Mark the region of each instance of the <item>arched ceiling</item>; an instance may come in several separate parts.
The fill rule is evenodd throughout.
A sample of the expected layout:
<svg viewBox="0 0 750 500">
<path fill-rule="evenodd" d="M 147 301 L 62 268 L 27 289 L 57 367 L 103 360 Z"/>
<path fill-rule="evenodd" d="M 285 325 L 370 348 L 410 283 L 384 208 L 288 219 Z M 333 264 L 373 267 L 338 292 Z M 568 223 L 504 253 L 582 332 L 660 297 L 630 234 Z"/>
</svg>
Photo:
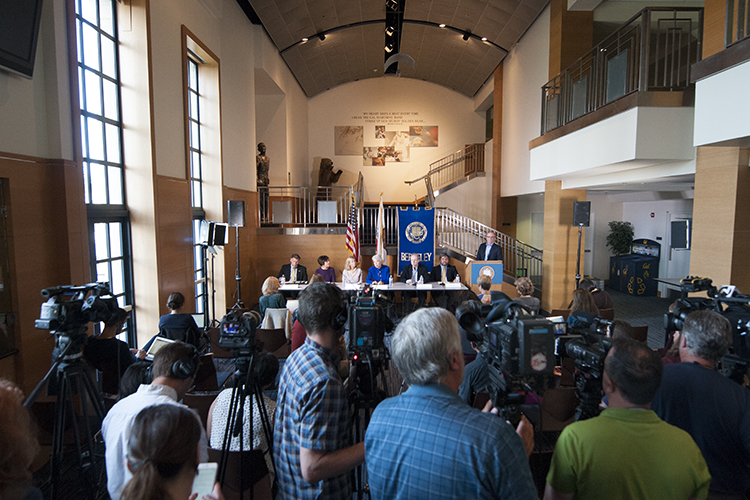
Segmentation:
<svg viewBox="0 0 750 500">
<path fill-rule="evenodd" d="M 511 48 L 520 38 L 546 5 L 549 0 L 237 0 L 252 21 L 262 24 L 306 94 L 311 97 L 334 86 L 361 79 L 378 77 L 389 74 L 424 80 L 445 86 L 470 97 L 476 94 Z M 413 67 L 407 62 L 394 63 L 386 71 L 384 64 L 387 58 L 398 53 L 410 56 L 414 61 Z M 385 46 L 394 43 L 393 51 L 387 52 Z M 388 35 L 386 27 L 393 27 L 394 35 Z"/>
</svg>

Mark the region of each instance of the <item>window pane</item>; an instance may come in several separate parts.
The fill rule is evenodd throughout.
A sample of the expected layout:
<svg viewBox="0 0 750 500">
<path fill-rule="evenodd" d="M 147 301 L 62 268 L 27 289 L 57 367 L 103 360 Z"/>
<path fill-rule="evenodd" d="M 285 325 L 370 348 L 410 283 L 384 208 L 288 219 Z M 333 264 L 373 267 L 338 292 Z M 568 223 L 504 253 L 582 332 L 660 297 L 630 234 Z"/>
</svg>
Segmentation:
<svg viewBox="0 0 750 500">
<path fill-rule="evenodd" d="M 98 39 L 99 41 L 98 33 L 90 26 L 84 23 L 83 28 L 83 55 L 84 53 L 83 61 L 85 65 L 96 70 L 100 70 L 99 59 L 99 46 Z"/>
<path fill-rule="evenodd" d="M 79 14 L 84 18 L 95 24 L 96 24 L 97 20 L 97 11 L 96 0 L 80 0 L 81 8 Z"/>
<path fill-rule="evenodd" d="M 85 159 L 89 157 L 88 150 L 88 131 L 86 125 L 86 117 L 81 114 L 81 123 L 82 145 L 82 155 Z"/>
<path fill-rule="evenodd" d="M 109 271 L 109 266 L 107 262 L 106 262 L 96 264 L 97 277 L 96 280 L 98 282 L 110 282 Z"/>
<path fill-rule="evenodd" d="M 112 78 L 116 78 L 115 57 L 115 48 L 114 41 L 104 36 L 100 36 L 100 41 L 102 49 L 102 65 L 103 67 L 102 72 L 106 75 Z"/>
<path fill-rule="evenodd" d="M 123 253 L 122 250 L 122 239 L 121 235 L 122 229 L 122 223 L 109 223 L 110 249 L 110 254 L 112 258 L 122 257 Z"/>
<path fill-rule="evenodd" d="M 104 115 L 107 118 L 113 120 L 118 120 L 119 116 L 118 107 L 117 86 L 114 82 L 104 79 L 103 82 Z"/>
<path fill-rule="evenodd" d="M 104 223 L 94 223 L 95 259 L 98 261 L 104 260 L 109 258 L 108 239 L 108 224 Z"/>
<path fill-rule="evenodd" d="M 105 126 L 106 134 L 107 148 L 106 152 L 107 160 L 108 162 L 117 163 L 121 163 L 120 153 L 121 149 L 120 144 L 119 128 L 114 125 L 108 124 Z"/>
<path fill-rule="evenodd" d="M 89 158 L 93 160 L 104 160 L 104 147 L 103 126 L 102 122 L 91 117 L 87 117 Z"/>
<path fill-rule="evenodd" d="M 198 90 L 198 77 L 197 66 L 192 60 L 188 59 L 188 86 L 191 90 L 196 91 Z"/>
<path fill-rule="evenodd" d="M 113 4 L 111 0 L 100 0 L 100 28 L 111 36 L 114 36 Z"/>
<path fill-rule="evenodd" d="M 201 191 L 202 187 L 200 181 L 193 181 L 192 184 L 193 202 L 192 206 L 197 207 L 202 207 L 202 200 Z"/>
<path fill-rule="evenodd" d="M 125 290 L 124 289 L 124 273 L 123 262 L 120 258 L 111 262 L 112 272 L 112 280 L 110 284 L 111 289 L 113 294 L 123 294 Z"/>
<path fill-rule="evenodd" d="M 203 256 L 202 248 L 199 244 L 194 247 L 194 270 L 196 270 L 195 275 L 195 279 L 197 280 L 201 278 L 203 263 L 203 259 L 202 254 Z"/>
<path fill-rule="evenodd" d="M 89 166 L 88 162 L 83 162 L 83 174 L 85 194 L 85 203 L 90 203 L 91 201 L 90 185 L 89 172 Z"/>
<path fill-rule="evenodd" d="M 196 120 L 198 119 L 198 95 L 193 92 L 189 92 L 189 117 Z"/>
<path fill-rule="evenodd" d="M 124 192 L 122 178 L 122 170 L 120 167 L 110 166 L 108 169 L 109 195 L 109 203 L 117 205 L 124 204 Z"/>
<path fill-rule="evenodd" d="M 91 192 L 92 203 L 97 204 L 107 204 L 107 199 L 106 178 L 104 165 L 96 163 L 90 164 L 91 187 L 92 193 Z"/>
<path fill-rule="evenodd" d="M 191 163 L 190 168 L 190 174 L 192 178 L 197 179 L 202 179 L 201 156 L 199 152 L 195 151 L 191 151 L 190 155 Z"/>
<path fill-rule="evenodd" d="M 101 78 L 97 75 L 89 70 L 84 71 L 85 81 L 85 91 L 86 97 L 84 106 L 87 111 L 94 114 L 101 115 L 102 113 L 101 82 Z"/>
</svg>

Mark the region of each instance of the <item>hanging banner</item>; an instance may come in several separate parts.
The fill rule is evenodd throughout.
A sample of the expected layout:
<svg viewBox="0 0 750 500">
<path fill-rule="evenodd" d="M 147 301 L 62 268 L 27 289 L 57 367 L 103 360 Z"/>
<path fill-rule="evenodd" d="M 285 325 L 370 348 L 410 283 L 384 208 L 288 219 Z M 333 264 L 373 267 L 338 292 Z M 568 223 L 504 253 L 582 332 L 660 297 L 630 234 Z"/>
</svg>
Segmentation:
<svg viewBox="0 0 750 500">
<path fill-rule="evenodd" d="M 399 222 L 399 255 L 398 274 L 400 275 L 405 266 L 410 264 L 411 254 L 416 253 L 420 255 L 420 260 L 430 271 L 433 267 L 434 255 L 434 209 L 403 207 L 398 210 Z"/>
</svg>

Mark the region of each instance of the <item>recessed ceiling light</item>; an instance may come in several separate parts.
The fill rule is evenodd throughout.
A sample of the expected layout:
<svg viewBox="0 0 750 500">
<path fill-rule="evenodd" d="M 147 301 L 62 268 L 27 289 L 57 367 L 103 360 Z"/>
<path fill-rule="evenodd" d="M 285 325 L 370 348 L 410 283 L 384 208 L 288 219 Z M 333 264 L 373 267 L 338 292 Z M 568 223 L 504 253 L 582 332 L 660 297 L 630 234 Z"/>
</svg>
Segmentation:
<svg viewBox="0 0 750 500">
<path fill-rule="evenodd" d="M 481 41 L 482 40 L 483 41 L 487 41 L 487 37 L 482 37 Z"/>
<path fill-rule="evenodd" d="M 302 42 L 307 42 L 308 40 L 308 38 L 302 38 Z"/>
<path fill-rule="evenodd" d="M 442 24 L 439 24 L 440 29 L 441 28 L 445 28 L 446 25 L 444 23 L 440 23 Z"/>
<path fill-rule="evenodd" d="M 394 32 L 394 27 L 392 26 L 387 26 L 385 30 L 385 34 L 388 36 L 393 36 Z"/>
<path fill-rule="evenodd" d="M 393 44 L 388 44 L 385 46 L 385 50 L 387 53 L 391 53 L 393 50 L 394 49 Z"/>
</svg>

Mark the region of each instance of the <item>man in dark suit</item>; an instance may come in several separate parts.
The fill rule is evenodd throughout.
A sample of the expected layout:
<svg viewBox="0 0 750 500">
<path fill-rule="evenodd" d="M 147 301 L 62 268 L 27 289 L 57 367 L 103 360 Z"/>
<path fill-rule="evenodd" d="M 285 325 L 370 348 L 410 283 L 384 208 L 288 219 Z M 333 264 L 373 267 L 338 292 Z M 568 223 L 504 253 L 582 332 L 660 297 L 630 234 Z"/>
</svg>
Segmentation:
<svg viewBox="0 0 750 500">
<path fill-rule="evenodd" d="M 499 245 L 495 245 L 496 236 L 495 232 L 490 230 L 486 235 L 486 243 L 482 243 L 479 247 L 476 258 L 476 260 L 487 261 L 497 260 L 502 261 L 503 257 L 502 250 Z"/>
<path fill-rule="evenodd" d="M 431 281 L 436 282 L 442 282 L 442 283 L 455 281 L 458 275 L 456 267 L 449 264 L 449 256 L 443 252 L 440 256 L 439 265 L 434 266 L 431 273 Z M 449 292 L 433 290 L 431 293 L 432 297 L 436 304 L 445 309 L 448 309 L 448 300 L 451 295 Z"/>
<path fill-rule="evenodd" d="M 303 266 L 298 264 L 300 259 L 299 255 L 295 253 L 290 257 L 290 264 L 284 264 L 276 277 L 280 279 L 283 277 L 287 283 L 300 282 L 304 282 L 308 281 L 308 276 L 306 268 Z"/>
<path fill-rule="evenodd" d="M 413 253 L 411 255 L 411 265 L 405 267 L 402 272 L 400 277 L 400 281 L 409 284 L 416 284 L 421 277 L 425 284 L 426 283 L 430 282 L 430 276 L 426 266 L 420 263 L 420 258 L 419 254 Z M 420 308 L 424 306 L 426 299 L 426 291 L 418 291 L 417 294 L 418 301 L 417 308 Z M 406 302 L 410 300 L 413 295 L 413 292 L 404 292 L 405 312 L 407 309 Z"/>
</svg>

